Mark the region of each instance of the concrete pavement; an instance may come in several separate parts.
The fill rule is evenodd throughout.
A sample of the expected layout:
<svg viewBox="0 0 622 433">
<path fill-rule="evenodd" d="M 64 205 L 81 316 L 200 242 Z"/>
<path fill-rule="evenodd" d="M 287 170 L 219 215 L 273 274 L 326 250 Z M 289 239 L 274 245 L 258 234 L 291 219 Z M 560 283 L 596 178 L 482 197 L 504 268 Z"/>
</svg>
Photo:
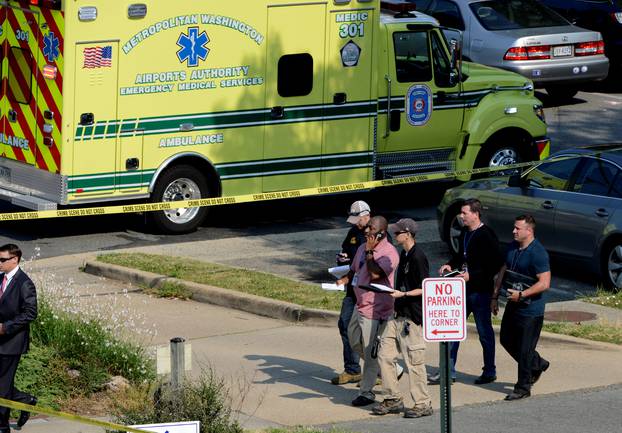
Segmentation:
<svg viewBox="0 0 622 433">
<path fill-rule="evenodd" d="M 234 408 L 239 410 L 239 420 L 246 428 L 259 428 L 269 426 L 309 424 L 327 424 L 371 418 L 368 408 L 353 408 L 349 402 L 358 394 L 355 385 L 335 386 L 328 380 L 342 368 L 341 344 L 337 328 L 304 326 L 196 302 L 150 298 L 130 285 L 85 274 L 77 270 L 86 260 L 96 257 L 94 253 L 40 260 L 27 265 L 44 291 L 82 303 L 82 309 L 93 311 L 111 309 L 122 313 L 113 319 L 127 321 L 127 330 L 151 345 L 166 344 L 171 337 L 182 336 L 192 343 L 193 375 L 209 364 L 231 387 Z M 551 361 L 551 366 L 534 389 L 534 394 L 540 395 L 622 383 L 622 347 L 565 337 L 543 335 L 539 347 L 541 354 Z M 246 238 L 235 241 L 208 241 L 139 249 L 148 252 L 185 256 L 210 260 L 214 257 L 240 264 L 239 258 L 252 249 L 254 258 L 274 261 L 283 274 L 298 277 L 316 266 L 315 262 L 302 266 L 301 260 L 315 253 L 318 269 L 331 264 L 326 241 L 299 234 L 257 238 Z M 458 381 L 453 387 L 453 404 L 457 406 L 501 400 L 511 388 L 516 378 L 516 365 L 501 347 L 497 347 L 498 382 L 484 386 L 474 386 L 471 381 L 481 373 L 481 349 L 475 334 L 471 333 L 468 341 L 461 347 L 458 365 Z M 49 432 L 60 431 L 71 433 L 88 430 L 72 429 L 70 425 L 62 425 L 53 420 L 41 421 Z M 428 368 L 433 370 L 438 364 L 438 345 L 429 343 L 426 361 Z M 431 387 L 434 407 L 439 405 L 438 387 Z M 34 421 L 23 428 L 25 433 L 34 432 L 38 425 Z M 343 233 L 331 235 L 331 245 L 337 244 Z M 402 379 L 402 388 L 406 393 L 406 380 Z"/>
</svg>

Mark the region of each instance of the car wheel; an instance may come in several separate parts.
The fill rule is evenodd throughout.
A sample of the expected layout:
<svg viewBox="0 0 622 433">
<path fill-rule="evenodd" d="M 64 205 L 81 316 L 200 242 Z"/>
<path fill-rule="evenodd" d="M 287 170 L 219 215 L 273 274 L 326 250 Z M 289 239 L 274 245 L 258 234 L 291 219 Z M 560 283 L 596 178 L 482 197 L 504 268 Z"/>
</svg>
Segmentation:
<svg viewBox="0 0 622 433">
<path fill-rule="evenodd" d="M 448 212 L 446 217 L 445 230 L 445 239 L 448 246 L 452 254 L 458 254 L 459 250 L 459 238 L 463 227 L 462 222 L 459 216 L 460 212 L 460 207 L 454 205 Z"/>
<path fill-rule="evenodd" d="M 610 289 L 614 289 L 619 290 L 622 286 L 622 239 L 619 239 L 609 244 L 605 251 L 603 265 L 603 272 L 602 272 L 605 285 Z"/>
<path fill-rule="evenodd" d="M 516 164 L 522 162 L 521 156 L 517 149 L 514 145 L 509 144 L 507 145 L 488 145 L 481 150 L 476 163 L 476 168 L 496 168 Z M 516 169 L 511 170 L 500 170 L 491 172 L 489 175 L 494 176 L 503 176 L 515 173 Z"/>
<path fill-rule="evenodd" d="M 180 165 L 166 170 L 159 178 L 152 194 L 151 202 L 167 202 L 199 199 L 209 197 L 209 192 L 206 178 L 194 167 L 186 165 Z M 150 221 L 158 230 L 166 233 L 177 234 L 192 232 L 202 223 L 207 214 L 207 207 L 198 208 L 179 208 L 163 211 L 151 212 L 147 214 Z"/>
<path fill-rule="evenodd" d="M 574 96 L 578 93 L 578 89 L 571 87 L 565 86 L 563 87 L 551 86 L 545 88 L 550 98 L 554 100 L 554 101 L 567 102 L 573 99 Z"/>
</svg>

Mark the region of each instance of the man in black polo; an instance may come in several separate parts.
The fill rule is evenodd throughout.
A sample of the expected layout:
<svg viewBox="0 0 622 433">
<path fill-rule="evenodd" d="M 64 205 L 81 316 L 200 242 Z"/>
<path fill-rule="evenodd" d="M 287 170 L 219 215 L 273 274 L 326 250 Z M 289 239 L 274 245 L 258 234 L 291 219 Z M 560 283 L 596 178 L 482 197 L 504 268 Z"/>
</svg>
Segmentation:
<svg viewBox="0 0 622 433">
<path fill-rule="evenodd" d="M 513 231 L 514 241 L 509 247 L 504 265 L 497 280 L 491 303 L 491 307 L 495 316 L 498 311 L 498 298 L 503 279 L 508 276 L 510 270 L 521 278 L 527 277 L 529 281 L 522 290 L 507 289 L 508 300 L 502 320 L 500 335 L 500 343 L 518 363 L 518 379 L 513 391 L 504 398 L 509 402 L 531 396 L 531 388 L 539 379 L 542 373 L 549 368 L 550 363 L 539 355 L 536 349 L 543 323 L 545 306 L 544 293 L 550 286 L 551 276 L 548 253 L 535 237 L 535 219 L 529 215 L 522 215 L 516 218 Z"/>
<path fill-rule="evenodd" d="M 467 317 L 473 313 L 483 353 L 484 364 L 482 374 L 473 382 L 477 384 L 486 384 L 496 380 L 495 352 L 495 335 L 492 326 L 490 303 L 494 287 L 494 278 L 504 263 L 499 248 L 498 238 L 492 229 L 481 221 L 482 203 L 476 199 L 468 199 L 462 204 L 460 216 L 464 227 L 459 238 L 459 253 L 438 270 L 441 275 L 451 270 L 461 270 L 466 283 L 466 305 Z M 457 357 L 460 342 L 452 342 L 450 352 L 452 378 L 455 382 Z M 438 374 L 430 378 L 430 384 L 437 384 L 441 381 Z"/>
</svg>

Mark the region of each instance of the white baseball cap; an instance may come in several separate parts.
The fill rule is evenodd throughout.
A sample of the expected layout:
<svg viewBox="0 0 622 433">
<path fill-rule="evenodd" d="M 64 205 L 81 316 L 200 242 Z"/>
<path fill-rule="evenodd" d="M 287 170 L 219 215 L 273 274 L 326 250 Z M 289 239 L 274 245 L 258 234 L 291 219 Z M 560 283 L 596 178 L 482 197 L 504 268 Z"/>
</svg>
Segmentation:
<svg viewBox="0 0 622 433">
<path fill-rule="evenodd" d="M 347 222 L 351 224 L 357 224 L 361 216 L 370 215 L 370 206 L 365 202 L 360 200 L 356 201 L 351 205 Z"/>
</svg>

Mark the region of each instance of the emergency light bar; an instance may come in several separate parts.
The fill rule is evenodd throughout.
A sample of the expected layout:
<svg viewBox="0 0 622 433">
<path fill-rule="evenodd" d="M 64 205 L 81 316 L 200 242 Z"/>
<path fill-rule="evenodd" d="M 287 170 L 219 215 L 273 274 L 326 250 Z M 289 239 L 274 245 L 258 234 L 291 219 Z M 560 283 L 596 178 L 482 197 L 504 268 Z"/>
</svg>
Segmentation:
<svg viewBox="0 0 622 433">
<path fill-rule="evenodd" d="M 381 1 L 381 8 L 383 9 L 392 11 L 400 13 L 407 13 L 416 10 L 416 5 L 413 3 L 399 2 Z"/>
</svg>

